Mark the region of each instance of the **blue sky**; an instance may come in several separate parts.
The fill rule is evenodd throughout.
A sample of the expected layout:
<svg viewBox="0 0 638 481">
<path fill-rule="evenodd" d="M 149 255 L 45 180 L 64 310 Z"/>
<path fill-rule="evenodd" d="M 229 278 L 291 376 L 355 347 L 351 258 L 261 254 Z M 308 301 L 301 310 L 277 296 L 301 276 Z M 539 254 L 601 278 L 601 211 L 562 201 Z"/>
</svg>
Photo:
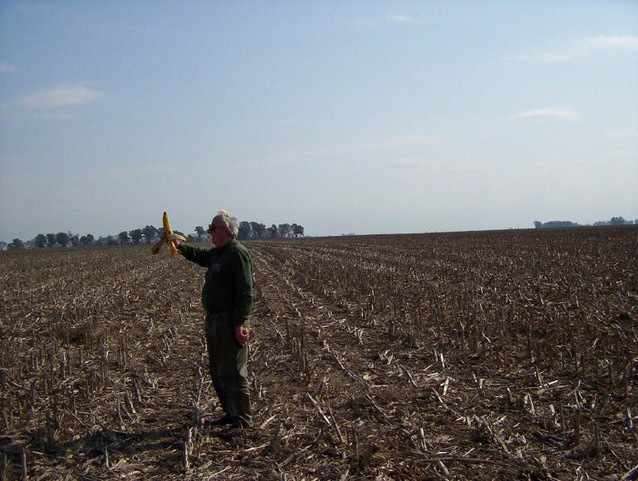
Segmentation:
<svg viewBox="0 0 638 481">
<path fill-rule="evenodd" d="M 609 0 L 401 1 L 25 1 L 4 0 L 0 5 L 0 240 L 30 239 L 39 233 L 67 231 L 80 234 L 107 235 L 151 224 L 159 227 L 163 210 L 169 211 L 174 227 L 189 234 L 221 208 L 235 212 L 241 220 L 303 224 L 308 235 L 329 235 L 532 228 L 534 221 L 569 220 L 583 224 L 618 216 L 638 220 L 638 2 Z"/>
</svg>

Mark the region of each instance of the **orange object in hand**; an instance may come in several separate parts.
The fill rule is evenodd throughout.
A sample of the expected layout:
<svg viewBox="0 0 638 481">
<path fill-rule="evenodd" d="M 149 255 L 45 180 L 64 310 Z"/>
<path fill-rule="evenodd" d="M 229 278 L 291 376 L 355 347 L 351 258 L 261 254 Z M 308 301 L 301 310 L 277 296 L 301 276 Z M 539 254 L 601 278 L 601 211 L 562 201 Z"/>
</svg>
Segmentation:
<svg viewBox="0 0 638 481">
<path fill-rule="evenodd" d="M 179 241 L 188 241 L 182 235 L 176 234 L 172 231 L 169 218 L 165 211 L 162 218 L 163 228 L 163 234 L 160 240 L 150 249 L 153 254 L 158 254 L 163 243 L 168 244 L 174 258 L 178 251 L 177 246 Z"/>
<path fill-rule="evenodd" d="M 247 327 L 241 326 L 235 328 L 235 337 L 238 344 L 242 347 L 246 345 L 249 340 L 250 336 L 249 328 Z"/>
<path fill-rule="evenodd" d="M 164 234 L 167 238 L 168 239 L 169 234 L 173 234 L 173 232 L 170 225 L 170 221 L 168 216 L 166 212 L 164 212 L 163 215 L 163 226 Z M 169 246 L 171 250 L 173 257 L 177 254 L 177 248 L 175 244 L 172 240 L 167 240 Z"/>
</svg>

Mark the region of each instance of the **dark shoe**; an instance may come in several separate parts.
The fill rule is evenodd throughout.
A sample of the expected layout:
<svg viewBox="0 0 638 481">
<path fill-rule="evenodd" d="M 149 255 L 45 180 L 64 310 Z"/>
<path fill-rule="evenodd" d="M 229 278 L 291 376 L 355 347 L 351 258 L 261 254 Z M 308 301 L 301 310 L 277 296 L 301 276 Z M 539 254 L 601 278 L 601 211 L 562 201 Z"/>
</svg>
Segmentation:
<svg viewBox="0 0 638 481">
<path fill-rule="evenodd" d="M 227 414 L 222 417 L 213 421 L 210 422 L 211 425 L 218 426 L 232 425 L 236 422 L 236 418 L 233 417 Z"/>
<path fill-rule="evenodd" d="M 252 424 L 247 422 L 247 421 L 237 418 L 233 418 L 233 420 L 231 423 L 230 428 L 233 429 L 248 429 L 252 428 Z"/>
</svg>

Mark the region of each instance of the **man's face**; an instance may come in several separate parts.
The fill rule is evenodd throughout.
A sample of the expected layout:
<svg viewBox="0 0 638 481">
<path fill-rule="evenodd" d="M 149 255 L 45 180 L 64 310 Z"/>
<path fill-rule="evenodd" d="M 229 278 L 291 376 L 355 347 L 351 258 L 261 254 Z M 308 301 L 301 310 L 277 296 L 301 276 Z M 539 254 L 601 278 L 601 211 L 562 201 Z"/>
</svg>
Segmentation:
<svg viewBox="0 0 638 481">
<path fill-rule="evenodd" d="M 213 244 L 218 248 L 222 247 L 232 239 L 230 229 L 225 226 L 222 220 L 218 215 L 213 220 L 209 227 L 208 232 L 211 235 Z"/>
</svg>

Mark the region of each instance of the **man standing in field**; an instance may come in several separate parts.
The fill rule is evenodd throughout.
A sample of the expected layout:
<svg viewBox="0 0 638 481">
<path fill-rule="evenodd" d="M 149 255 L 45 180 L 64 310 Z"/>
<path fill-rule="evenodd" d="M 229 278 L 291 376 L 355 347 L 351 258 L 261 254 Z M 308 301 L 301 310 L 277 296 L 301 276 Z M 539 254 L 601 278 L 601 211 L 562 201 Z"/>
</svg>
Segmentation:
<svg viewBox="0 0 638 481">
<path fill-rule="evenodd" d="M 202 294 L 202 302 L 206 313 L 205 324 L 205 333 L 209 359 L 209 370 L 224 416 L 212 423 L 218 425 L 228 425 L 232 427 L 252 427 L 252 419 L 247 366 L 249 331 L 249 315 L 252 305 L 252 265 L 248 250 L 235 239 L 238 233 L 238 218 L 226 211 L 220 211 L 213 219 L 207 232 L 212 236 L 213 249 L 205 249 L 178 242 L 178 250 L 188 260 L 207 268 Z"/>
</svg>

